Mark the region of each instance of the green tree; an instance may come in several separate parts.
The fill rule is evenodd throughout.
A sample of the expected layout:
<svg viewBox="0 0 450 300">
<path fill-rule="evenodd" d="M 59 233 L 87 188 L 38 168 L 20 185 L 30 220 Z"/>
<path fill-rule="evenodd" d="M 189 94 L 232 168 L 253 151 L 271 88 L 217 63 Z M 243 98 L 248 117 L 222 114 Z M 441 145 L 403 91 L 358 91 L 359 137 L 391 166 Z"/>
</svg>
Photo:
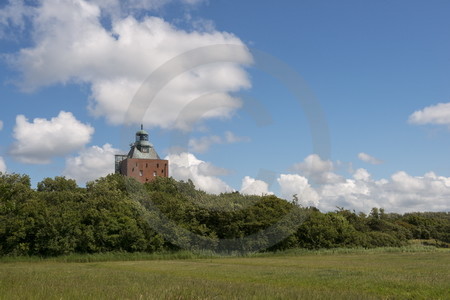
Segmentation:
<svg viewBox="0 0 450 300">
<path fill-rule="evenodd" d="M 75 180 L 71 179 L 66 179 L 63 175 L 62 177 L 58 176 L 53 179 L 51 178 L 46 178 L 42 181 L 37 184 L 37 191 L 42 192 L 52 192 L 71 191 L 75 191 L 78 187 Z"/>
</svg>

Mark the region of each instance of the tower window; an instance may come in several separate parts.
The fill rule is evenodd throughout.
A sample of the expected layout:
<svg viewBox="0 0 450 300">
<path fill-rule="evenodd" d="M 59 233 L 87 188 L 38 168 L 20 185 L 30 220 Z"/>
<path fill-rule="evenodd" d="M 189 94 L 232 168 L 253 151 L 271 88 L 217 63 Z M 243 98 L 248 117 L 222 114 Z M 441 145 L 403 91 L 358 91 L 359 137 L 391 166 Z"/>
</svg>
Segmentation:
<svg viewBox="0 0 450 300">
<path fill-rule="evenodd" d="M 143 176 L 143 170 L 140 170 L 139 172 L 139 176 Z"/>
<path fill-rule="evenodd" d="M 157 177 L 157 172 L 155 170 L 153 173 L 154 178 L 156 175 Z"/>
<path fill-rule="evenodd" d="M 159 168 L 159 163 L 157 163 L 157 168 Z"/>
</svg>

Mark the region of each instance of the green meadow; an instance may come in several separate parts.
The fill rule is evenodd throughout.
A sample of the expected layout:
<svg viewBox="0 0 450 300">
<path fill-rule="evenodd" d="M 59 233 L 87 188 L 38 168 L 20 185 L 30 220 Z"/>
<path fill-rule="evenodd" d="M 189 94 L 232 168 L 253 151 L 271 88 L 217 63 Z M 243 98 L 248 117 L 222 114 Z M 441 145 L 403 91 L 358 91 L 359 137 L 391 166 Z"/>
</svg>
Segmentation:
<svg viewBox="0 0 450 300">
<path fill-rule="evenodd" d="M 359 250 L 343 249 L 320 251 L 292 251 L 270 254 L 257 254 L 244 257 L 234 256 L 222 257 L 213 255 L 173 254 L 162 255 L 130 254 L 61 257 L 49 259 L 25 258 L 0 258 L 0 299 L 7 299 L 332 299 L 450 299 L 450 250 L 431 250 L 385 249 Z"/>
</svg>

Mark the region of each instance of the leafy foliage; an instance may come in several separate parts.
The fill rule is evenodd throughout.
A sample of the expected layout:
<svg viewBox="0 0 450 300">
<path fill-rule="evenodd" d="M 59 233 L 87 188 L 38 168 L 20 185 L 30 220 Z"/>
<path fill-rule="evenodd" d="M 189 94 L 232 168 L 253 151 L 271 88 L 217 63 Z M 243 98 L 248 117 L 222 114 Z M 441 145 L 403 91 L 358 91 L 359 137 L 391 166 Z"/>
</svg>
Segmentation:
<svg viewBox="0 0 450 300">
<path fill-rule="evenodd" d="M 274 251 L 300 247 L 309 249 L 347 247 L 361 247 L 404 246 L 411 239 L 432 239 L 436 245 L 447 246 L 450 242 L 450 214 L 443 212 L 408 213 L 403 215 L 385 213 L 383 209 L 374 208 L 369 215 L 339 208 L 334 212 L 323 213 L 312 207 L 305 208 L 271 195 L 261 196 L 243 195 L 237 192 L 213 195 L 197 190 L 192 182 L 177 181 L 171 178 L 158 178 L 151 183 L 141 184 L 133 179 L 117 175 L 110 175 L 87 184 L 86 188 L 77 187 L 76 181 L 62 177 L 47 178 L 38 184 L 36 190 L 32 189 L 28 175 L 0 174 L 0 255 L 30 255 L 51 256 L 74 253 L 96 253 L 113 251 L 146 252 L 184 248 L 224 251 L 233 243 L 238 251 L 251 251 L 263 249 Z"/>
</svg>

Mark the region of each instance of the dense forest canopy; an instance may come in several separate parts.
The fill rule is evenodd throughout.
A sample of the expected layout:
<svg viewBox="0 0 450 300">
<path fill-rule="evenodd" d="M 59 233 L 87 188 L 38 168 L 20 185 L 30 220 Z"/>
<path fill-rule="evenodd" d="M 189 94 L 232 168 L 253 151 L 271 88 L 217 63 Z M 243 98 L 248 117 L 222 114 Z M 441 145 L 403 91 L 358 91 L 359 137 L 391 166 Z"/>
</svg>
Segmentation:
<svg viewBox="0 0 450 300">
<path fill-rule="evenodd" d="M 37 189 L 32 189 L 29 176 L 25 175 L 0 173 L 0 255 L 34 255 L 49 256 L 73 253 L 91 253 L 113 251 L 146 251 L 175 250 L 180 248 L 197 249 L 207 249 L 219 252 L 241 251 L 273 251 L 299 247 L 311 249 L 342 247 L 363 247 L 400 246 L 407 245 L 411 239 L 429 240 L 435 245 L 446 247 L 450 246 L 450 216 L 448 212 L 387 213 L 381 208 L 373 208 L 368 215 L 340 208 L 333 212 L 324 213 L 313 207 L 301 207 L 294 196 L 292 203 L 272 195 L 259 196 L 243 195 L 237 192 L 212 195 L 196 189 L 193 183 L 159 177 L 151 183 L 141 184 L 133 179 L 117 175 L 110 175 L 87 184 L 86 188 L 77 187 L 76 181 L 62 177 L 48 178 L 37 184 Z"/>
</svg>

